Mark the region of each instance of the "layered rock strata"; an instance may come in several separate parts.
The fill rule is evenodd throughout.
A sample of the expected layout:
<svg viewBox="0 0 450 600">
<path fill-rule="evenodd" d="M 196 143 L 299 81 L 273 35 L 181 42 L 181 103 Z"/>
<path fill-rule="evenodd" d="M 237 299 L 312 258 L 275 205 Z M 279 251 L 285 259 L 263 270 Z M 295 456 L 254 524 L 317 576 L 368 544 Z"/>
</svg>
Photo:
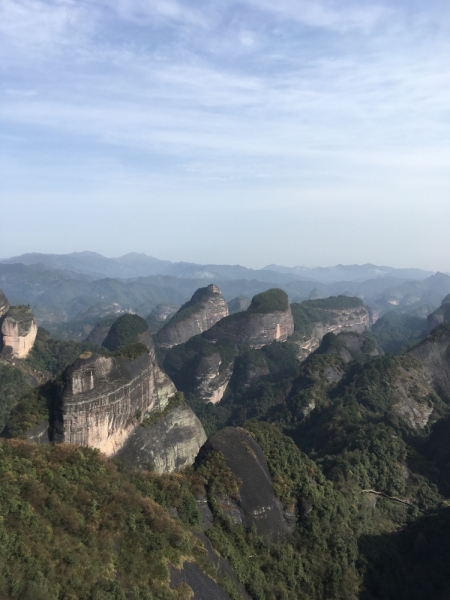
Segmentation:
<svg viewBox="0 0 450 600">
<path fill-rule="evenodd" d="M 280 342 L 286 341 L 288 337 L 294 333 L 294 322 L 292 312 L 287 299 L 287 295 L 282 290 L 270 290 L 254 297 L 250 306 L 246 311 L 239 312 L 221 320 L 203 334 L 204 338 L 214 343 L 220 340 L 228 340 L 238 344 L 247 345 L 253 348 L 260 348 L 275 341 Z M 269 302 L 274 296 L 277 302 Z"/>
<path fill-rule="evenodd" d="M 64 386 L 57 400 L 53 437 L 54 441 L 61 443 L 71 443 L 98 448 L 107 455 L 113 455 L 124 445 L 127 439 L 143 418 L 154 410 L 161 410 L 167 405 L 169 398 L 177 391 L 171 380 L 157 367 L 154 350 L 144 354 L 132 362 L 126 358 L 108 357 L 87 353 L 81 356 L 64 374 Z"/>
<path fill-rule="evenodd" d="M 295 341 L 299 348 L 299 358 L 303 359 L 316 350 L 320 345 L 321 341 L 326 334 L 333 333 L 336 335 L 340 333 L 347 332 L 363 333 L 369 330 L 372 323 L 372 319 L 369 310 L 364 306 L 354 308 L 350 308 L 341 310 L 330 310 L 331 322 L 327 323 L 320 322 L 313 322 L 312 334 Z"/>
<path fill-rule="evenodd" d="M 1 352 L 2 356 L 8 360 L 25 358 L 33 347 L 36 338 L 38 327 L 33 314 L 30 308 L 23 306 L 10 307 L 5 313 L 0 320 L 0 329 L 2 341 L 2 347 Z"/>
<path fill-rule="evenodd" d="M 219 288 L 212 284 L 205 288 L 201 288 L 196 291 L 189 302 L 182 306 L 180 310 L 161 328 L 157 334 L 157 341 L 163 347 L 168 348 L 186 342 L 192 337 L 202 333 L 211 327 L 217 322 L 228 315 L 228 308 Z"/>
</svg>

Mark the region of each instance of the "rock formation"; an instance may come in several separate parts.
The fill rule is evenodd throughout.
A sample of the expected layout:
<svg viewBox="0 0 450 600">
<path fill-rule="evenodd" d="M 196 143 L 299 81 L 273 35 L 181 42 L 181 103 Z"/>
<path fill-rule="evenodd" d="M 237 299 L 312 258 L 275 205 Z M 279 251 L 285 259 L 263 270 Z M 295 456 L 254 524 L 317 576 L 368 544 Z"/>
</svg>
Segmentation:
<svg viewBox="0 0 450 600">
<path fill-rule="evenodd" d="M 337 335 L 333 333 L 329 333 L 324 336 L 319 347 L 315 354 L 334 354 L 338 356 L 348 363 L 354 360 L 367 360 L 383 353 L 377 347 L 375 341 L 364 336 L 354 331 L 341 332 Z"/>
<path fill-rule="evenodd" d="M 10 306 L 8 301 L 6 297 L 2 291 L 0 289 L 0 318 L 9 310 Z"/>
<path fill-rule="evenodd" d="M 271 289 L 254 297 L 249 307 L 246 311 L 236 313 L 221 320 L 203 334 L 204 338 L 214 343 L 220 340 L 228 340 L 238 344 L 244 344 L 254 348 L 260 348 L 275 341 L 282 342 L 294 333 L 294 322 L 287 296 L 281 289 Z"/>
<path fill-rule="evenodd" d="M 228 303 L 229 315 L 239 312 L 247 310 L 251 303 L 251 299 L 246 296 L 242 295 L 232 299 Z"/>
<path fill-rule="evenodd" d="M 222 357 L 218 351 L 209 356 L 204 356 L 200 358 L 195 371 L 195 382 L 193 391 L 196 396 L 206 402 L 217 403 L 222 399 L 233 372 L 233 361 L 225 369 L 221 370 L 222 362 Z"/>
<path fill-rule="evenodd" d="M 72 443 L 97 448 L 109 456 L 114 455 L 126 445 L 135 431 L 134 443 L 142 443 L 139 437 L 141 422 L 151 415 L 163 414 L 157 428 L 151 428 L 145 433 L 146 459 L 136 458 L 136 464 L 152 462 L 161 470 L 174 470 L 193 463 L 198 449 L 206 437 L 200 423 L 187 406 L 171 408 L 169 400 L 177 392 L 172 382 L 159 368 L 156 361 L 154 348 L 149 337 L 146 342 L 150 353 L 144 353 L 133 361 L 122 357 L 109 357 L 86 353 L 80 356 L 64 374 L 64 386 L 56 401 L 53 431 L 51 437 L 56 443 Z"/>
<path fill-rule="evenodd" d="M 162 410 L 160 420 L 147 426 L 136 427 L 116 456 L 128 463 L 138 467 L 144 467 L 150 464 L 158 473 L 178 471 L 187 466 L 192 465 L 199 450 L 206 440 L 206 435 L 199 420 L 193 412 L 186 404 L 182 403 L 165 414 Z"/>
<path fill-rule="evenodd" d="M 442 324 L 450 322 L 450 294 L 443 299 L 441 306 L 427 317 L 427 330 L 429 334 L 435 327 Z"/>
<path fill-rule="evenodd" d="M 160 330 L 157 334 L 158 343 L 163 347 L 169 348 L 182 343 L 212 327 L 216 322 L 228 315 L 228 308 L 219 288 L 212 284 L 205 288 L 201 288 L 196 291 L 189 302 L 183 305 L 180 309 Z"/>
<path fill-rule="evenodd" d="M 445 402 L 450 403 L 450 325 L 442 325 L 433 330 L 431 334 L 408 352 L 408 355 L 412 356 L 418 359 L 424 367 L 428 380 L 435 391 Z"/>
<path fill-rule="evenodd" d="M 338 334 L 342 332 L 351 332 L 362 333 L 369 330 L 377 316 L 364 306 L 359 298 L 339 296 L 321 300 L 308 301 L 292 305 L 295 323 L 295 333 L 291 341 L 295 342 L 299 349 L 298 355 L 300 359 L 304 359 L 318 348 L 324 336 L 330 333 Z"/>
<path fill-rule="evenodd" d="M 25 306 L 15 306 L 8 309 L 3 315 L 0 320 L 0 329 L 2 340 L 2 346 L 1 353 L 3 357 L 9 360 L 17 358 L 25 358 L 32 348 L 36 338 L 38 328 L 32 312 L 30 308 Z M 0 299 L 3 309 L 5 309 L 4 296 Z"/>
<path fill-rule="evenodd" d="M 200 465 L 210 452 L 216 451 L 221 452 L 227 465 L 240 482 L 239 489 L 239 498 L 223 497 L 221 503 L 223 511 L 230 516 L 234 522 L 239 523 L 247 527 L 254 523 L 260 535 L 265 535 L 275 540 L 282 540 L 293 531 L 292 515 L 286 515 L 281 504 L 275 495 L 266 459 L 259 444 L 252 438 L 246 430 L 239 428 L 227 427 L 212 435 L 203 446 L 196 461 L 196 465 Z"/>
</svg>

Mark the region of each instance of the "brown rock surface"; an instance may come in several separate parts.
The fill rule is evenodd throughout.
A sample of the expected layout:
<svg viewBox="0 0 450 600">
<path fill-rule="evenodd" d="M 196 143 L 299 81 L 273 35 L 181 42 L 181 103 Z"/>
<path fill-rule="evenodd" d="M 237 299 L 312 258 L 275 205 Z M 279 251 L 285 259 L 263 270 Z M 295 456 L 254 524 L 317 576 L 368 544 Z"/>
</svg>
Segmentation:
<svg viewBox="0 0 450 600">
<path fill-rule="evenodd" d="M 254 348 L 260 348 L 275 341 L 283 342 L 294 333 L 294 323 L 291 309 L 288 302 L 287 295 L 282 290 L 272 289 L 254 297 L 250 306 L 246 311 L 236 313 L 223 319 L 203 334 L 204 338 L 214 342 L 223 339 L 232 341 L 236 344 L 244 344 Z"/>
<path fill-rule="evenodd" d="M 158 368 L 153 348 L 149 354 L 144 354 L 132 362 L 125 358 L 106 357 L 87 353 L 81 356 L 64 374 L 64 386 L 58 398 L 55 416 L 54 441 L 62 443 L 73 443 L 97 448 L 108 455 L 113 455 L 122 447 L 129 436 L 138 425 L 141 419 L 155 409 L 161 409 L 168 404 L 168 400 L 176 391 L 172 381 Z"/>
<path fill-rule="evenodd" d="M 2 348 L 1 353 L 3 357 L 9 360 L 17 358 L 25 358 L 33 346 L 37 333 L 37 325 L 30 307 L 15 306 L 10 308 L 3 316 L 0 321 L 0 328 L 2 339 Z"/>
<path fill-rule="evenodd" d="M 201 288 L 196 291 L 189 302 L 183 305 L 180 309 L 161 329 L 157 335 L 158 342 L 161 346 L 169 348 L 187 341 L 192 337 L 205 331 L 211 327 L 218 321 L 228 315 L 228 308 L 219 288 L 212 284 L 205 288 Z"/>
</svg>

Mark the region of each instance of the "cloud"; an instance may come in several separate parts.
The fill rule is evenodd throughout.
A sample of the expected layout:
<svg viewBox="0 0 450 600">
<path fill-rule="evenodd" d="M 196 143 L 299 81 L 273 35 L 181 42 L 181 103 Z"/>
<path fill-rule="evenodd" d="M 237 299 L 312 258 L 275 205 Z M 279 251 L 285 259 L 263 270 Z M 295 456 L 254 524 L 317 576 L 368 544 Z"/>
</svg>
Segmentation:
<svg viewBox="0 0 450 600">
<path fill-rule="evenodd" d="M 191 3 L 183 4 L 174 0 L 119 0 L 116 9 L 119 16 L 123 19 L 132 21 L 137 24 L 144 26 L 157 21 L 181 23 L 195 26 L 206 27 L 208 24 L 208 20 L 202 12 L 193 8 Z"/>
</svg>

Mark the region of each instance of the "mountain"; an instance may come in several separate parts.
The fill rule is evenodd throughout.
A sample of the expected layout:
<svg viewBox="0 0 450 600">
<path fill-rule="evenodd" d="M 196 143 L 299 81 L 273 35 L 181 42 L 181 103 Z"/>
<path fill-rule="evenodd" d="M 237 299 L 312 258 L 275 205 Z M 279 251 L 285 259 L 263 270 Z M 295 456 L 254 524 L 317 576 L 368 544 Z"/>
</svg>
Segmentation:
<svg viewBox="0 0 450 600">
<path fill-rule="evenodd" d="M 268 265 L 262 269 L 298 276 L 307 279 L 312 279 L 324 283 L 333 283 L 339 281 L 352 281 L 361 282 L 369 279 L 382 278 L 387 276 L 394 277 L 401 279 L 420 280 L 430 276 L 432 272 L 419 269 L 399 269 L 391 267 L 379 266 L 368 263 L 363 265 L 344 265 L 340 264 L 332 267 L 319 267 L 311 268 L 299 266 L 295 267 L 286 267 L 273 264 Z"/>
</svg>

